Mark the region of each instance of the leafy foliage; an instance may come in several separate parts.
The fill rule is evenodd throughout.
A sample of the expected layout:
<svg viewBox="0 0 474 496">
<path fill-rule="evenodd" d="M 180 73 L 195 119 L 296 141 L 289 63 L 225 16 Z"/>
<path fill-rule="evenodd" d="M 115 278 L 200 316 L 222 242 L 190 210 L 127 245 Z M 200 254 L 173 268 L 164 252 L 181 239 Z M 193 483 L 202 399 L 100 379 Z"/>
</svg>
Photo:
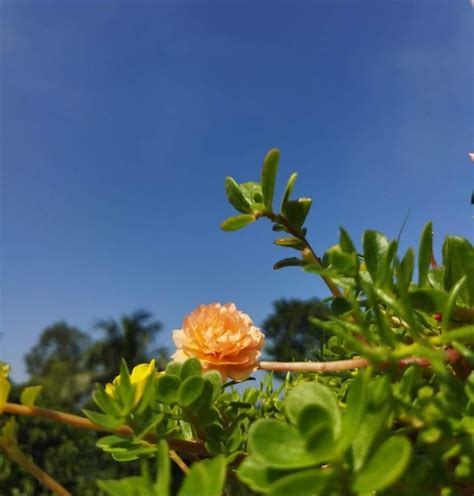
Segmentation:
<svg viewBox="0 0 474 496">
<path fill-rule="evenodd" d="M 277 386 L 269 373 L 258 386 L 236 389 L 234 381 L 223 384 L 217 371 L 205 371 L 197 357 L 182 363 L 170 363 L 165 370 L 157 371 L 154 360 L 129 370 L 127 363 L 110 356 L 106 371 L 114 364 L 120 375 L 104 388 L 100 383 L 92 395 L 96 407 L 83 410 L 87 417 L 106 433 L 96 445 L 120 464 L 140 463 L 140 473 L 120 479 L 107 478 L 98 483 L 106 494 L 245 496 L 256 494 L 304 496 L 315 495 L 404 495 L 433 494 L 465 496 L 474 492 L 474 350 L 474 249 L 469 241 L 451 235 L 444 240 L 440 267 L 434 260 L 431 223 L 424 227 L 417 256 L 412 248 L 400 255 L 397 242 L 374 230 L 364 232 L 360 248 L 341 227 L 338 242 L 319 258 L 307 238 L 305 223 L 312 201 L 304 197 L 292 199 L 297 174 L 291 174 L 276 212 L 274 193 L 279 160 L 279 150 L 271 150 L 264 159 L 260 182 L 239 183 L 226 177 L 225 188 L 228 200 L 240 214 L 223 222 L 224 230 L 236 230 L 265 217 L 272 222 L 274 231 L 287 233 L 275 243 L 299 255 L 277 261 L 275 268 L 299 266 L 308 274 L 320 276 L 333 294 L 329 301 L 330 312 L 313 313 L 309 320 L 314 329 L 303 329 L 304 339 L 316 336 L 319 343 L 328 341 L 319 351 L 321 364 L 299 363 L 296 368 L 304 373 L 289 374 Z M 292 324 L 277 313 L 276 321 L 267 321 L 274 347 L 280 338 L 278 354 L 294 343 L 285 340 Z M 6 422 L 0 435 L 0 446 L 8 453 L 15 436 L 11 421 Z M 181 484 L 171 484 L 169 456 L 186 474 Z M 0 406 L 6 409 L 9 386 L 3 372 Z M 110 340 L 126 336 L 116 325 L 107 326 Z M 325 374 L 308 372 L 316 364 Z M 31 389 L 22 396 L 32 402 Z"/>
</svg>

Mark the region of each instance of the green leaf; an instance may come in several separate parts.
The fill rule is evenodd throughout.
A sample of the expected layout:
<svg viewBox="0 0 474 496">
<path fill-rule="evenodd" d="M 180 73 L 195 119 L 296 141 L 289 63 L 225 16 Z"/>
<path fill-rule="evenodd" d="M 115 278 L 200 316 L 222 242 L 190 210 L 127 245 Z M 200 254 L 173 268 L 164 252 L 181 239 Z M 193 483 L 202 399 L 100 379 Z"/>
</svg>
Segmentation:
<svg viewBox="0 0 474 496">
<path fill-rule="evenodd" d="M 356 470 L 360 469 L 372 452 L 374 447 L 379 440 L 386 432 L 388 428 L 388 420 L 391 407 L 390 403 L 385 402 L 376 409 L 367 413 L 364 417 L 358 431 L 353 440 L 351 449 L 354 468 Z"/>
<path fill-rule="evenodd" d="M 202 367 L 201 363 L 199 359 L 194 357 L 187 360 L 183 363 L 181 368 L 180 375 L 181 380 L 184 380 L 192 376 L 200 376 L 202 373 Z"/>
<path fill-rule="evenodd" d="M 353 382 L 351 383 L 347 398 L 347 405 L 345 414 L 342 421 L 341 432 L 338 441 L 337 449 L 342 454 L 351 444 L 360 427 L 366 411 L 368 399 L 368 386 L 370 379 L 370 373 L 367 369 L 366 371 L 359 371 Z"/>
<path fill-rule="evenodd" d="M 456 341 L 469 344 L 474 344 L 474 325 L 468 325 L 448 331 L 442 334 L 441 339 L 443 343 L 450 343 Z"/>
<path fill-rule="evenodd" d="M 341 226 L 339 229 L 340 229 L 339 240 L 339 244 L 343 252 L 351 254 L 352 253 L 356 253 L 356 249 L 354 244 L 352 240 L 346 230 Z"/>
<path fill-rule="evenodd" d="M 151 416 L 145 424 L 141 428 L 139 431 L 135 431 L 135 435 L 137 439 L 143 439 L 148 434 L 154 430 L 162 421 L 165 415 L 161 412 Z"/>
<path fill-rule="evenodd" d="M 173 374 L 165 374 L 157 378 L 156 385 L 156 397 L 159 402 L 166 404 L 172 404 L 178 402 L 178 391 L 180 387 L 181 383 L 180 378 Z"/>
<path fill-rule="evenodd" d="M 120 415 L 121 411 L 117 401 L 106 393 L 102 385 L 97 383 L 95 391 L 92 393 L 92 397 L 97 406 L 102 410 L 105 414 L 114 416 L 116 415 Z"/>
<path fill-rule="evenodd" d="M 328 254 L 329 262 L 340 274 L 355 275 L 357 271 L 358 263 L 357 254 L 354 252 L 349 254 L 341 250 L 340 246 L 336 245 L 329 249 Z"/>
<path fill-rule="evenodd" d="M 295 257 L 291 257 L 289 258 L 285 258 L 277 262 L 273 265 L 273 269 L 276 270 L 287 267 L 298 266 L 306 266 L 307 262 L 305 260 Z"/>
<path fill-rule="evenodd" d="M 245 197 L 239 186 L 236 182 L 232 177 L 225 177 L 225 187 L 226 195 L 228 200 L 235 209 L 243 213 L 248 213 L 253 212 L 249 202 Z"/>
<path fill-rule="evenodd" d="M 183 363 L 181 362 L 170 361 L 167 365 L 165 369 L 166 374 L 170 374 L 175 375 L 179 377 L 181 373 L 181 370 Z"/>
<path fill-rule="evenodd" d="M 392 240 L 389 245 L 382 257 L 379 264 L 376 277 L 376 283 L 381 286 L 385 286 L 391 289 L 393 282 L 393 278 L 392 263 L 397 251 L 398 245 L 397 241 Z"/>
<path fill-rule="evenodd" d="M 288 247 L 293 248 L 297 250 L 303 250 L 306 246 L 304 242 L 296 238 L 292 237 L 287 237 L 283 238 L 280 238 L 274 241 L 274 244 L 279 245 L 277 246 Z"/>
<path fill-rule="evenodd" d="M 213 420 L 210 416 L 210 410 L 214 394 L 214 389 L 213 385 L 210 381 L 203 379 L 203 387 L 201 393 L 199 397 L 193 404 L 193 411 L 196 416 L 199 420 L 201 424 L 205 425 L 213 422 Z"/>
<path fill-rule="evenodd" d="M 133 407 L 135 390 L 135 386 L 131 384 L 130 373 L 126 361 L 122 358 L 121 362 L 120 371 L 120 382 L 115 387 L 115 391 L 121 402 L 125 411 L 129 411 Z"/>
<path fill-rule="evenodd" d="M 428 278 L 427 278 L 430 285 L 436 289 L 440 290 L 444 290 L 444 267 L 442 266 L 435 269 L 430 270 L 428 274 Z"/>
<path fill-rule="evenodd" d="M 341 296 L 342 297 L 337 297 L 333 298 L 330 305 L 331 307 L 331 311 L 336 315 L 341 315 L 352 310 L 352 305 L 350 301 L 345 298 Z"/>
<path fill-rule="evenodd" d="M 130 437 L 123 437 L 115 435 L 109 435 L 111 436 L 106 436 L 98 440 L 97 445 L 100 448 L 105 452 L 111 454 L 115 460 L 124 462 L 127 461 L 135 460 L 141 456 L 150 454 L 156 452 L 156 446 L 150 444 L 146 442 L 138 442 Z"/>
<path fill-rule="evenodd" d="M 314 457 L 305 449 L 305 439 L 299 433 L 297 428 L 286 423 L 273 419 L 259 419 L 251 425 L 249 430 L 248 445 L 249 452 L 254 455 L 263 460 L 268 467 L 279 469 L 304 468 L 315 464 Z"/>
<path fill-rule="evenodd" d="M 17 444 L 17 437 L 18 427 L 14 416 L 10 416 L 2 426 L 0 429 L 0 443 L 6 443 L 12 446 Z"/>
<path fill-rule="evenodd" d="M 445 268 L 444 279 L 445 290 L 450 291 L 463 276 L 466 276 L 466 281 L 462 289 L 459 294 L 460 301 L 467 306 L 474 306 L 474 248 L 469 241 L 461 237 L 447 236 L 443 245 L 443 264 Z"/>
<path fill-rule="evenodd" d="M 9 393 L 11 389 L 11 385 L 9 381 L 7 380 L 5 376 L 0 374 L 0 413 L 4 412 L 3 411 L 3 408 L 8 399 Z"/>
<path fill-rule="evenodd" d="M 124 388 L 128 388 L 131 386 L 130 377 L 130 373 L 126 362 L 122 357 L 121 361 L 120 370 L 120 385 Z"/>
<path fill-rule="evenodd" d="M 364 257 L 367 268 L 374 281 L 376 280 L 376 276 L 379 264 L 389 245 L 387 238 L 379 232 L 371 230 L 364 231 L 363 239 Z"/>
<path fill-rule="evenodd" d="M 391 392 L 390 381 L 387 375 L 383 375 L 375 378 L 370 381 L 368 385 L 368 400 L 370 407 L 376 409 L 385 408 L 390 401 L 391 397 Z"/>
<path fill-rule="evenodd" d="M 470 402 L 474 404 L 474 371 L 471 371 L 471 372 L 466 381 L 465 382 L 464 390 Z"/>
<path fill-rule="evenodd" d="M 262 210 L 263 204 L 263 197 L 262 188 L 260 184 L 254 181 L 250 181 L 245 183 L 240 183 L 239 187 L 242 193 L 251 206 L 252 210 Z"/>
<path fill-rule="evenodd" d="M 254 455 L 246 456 L 242 463 L 239 466 L 237 472 L 239 479 L 255 491 L 267 494 L 272 483 L 280 479 L 289 473 L 287 471 L 279 470 L 268 467 L 263 460 Z"/>
<path fill-rule="evenodd" d="M 413 365 L 407 368 L 403 373 L 399 383 L 398 395 L 405 401 L 410 401 L 412 396 L 412 390 L 418 375 L 419 375 L 419 369 Z"/>
<path fill-rule="evenodd" d="M 96 441 L 96 446 L 103 450 L 108 450 L 120 445 L 126 444 L 130 444 L 130 439 L 123 436 L 112 434 L 113 435 L 108 435 L 101 438 Z"/>
<path fill-rule="evenodd" d="M 305 221 L 311 207 L 312 201 L 310 198 L 300 198 L 293 201 L 287 201 L 285 208 L 284 215 L 288 220 L 293 227 L 301 228 Z"/>
<path fill-rule="evenodd" d="M 213 388 L 213 399 L 214 399 L 221 393 L 223 384 L 222 382 L 222 378 L 219 372 L 213 370 L 211 371 L 205 372 L 202 377 L 206 381 L 210 382 Z"/>
<path fill-rule="evenodd" d="M 331 390 L 322 384 L 315 382 L 307 382 L 295 386 L 289 393 L 284 404 L 285 411 L 290 421 L 294 424 L 298 424 L 298 418 L 303 408 L 309 405 L 315 405 L 321 407 L 327 411 L 336 436 L 339 433 L 341 420 L 340 413 L 335 396 Z"/>
<path fill-rule="evenodd" d="M 113 496 L 154 496 L 150 490 L 148 483 L 143 477 L 133 476 L 120 480 L 101 480 L 97 481 L 98 487 L 108 495 Z"/>
<path fill-rule="evenodd" d="M 443 291 L 438 290 L 434 288 L 422 287 L 424 288 L 417 288 L 411 289 L 408 293 L 408 301 L 413 308 L 428 313 L 440 312 L 444 310 L 447 299 L 447 294 Z"/>
<path fill-rule="evenodd" d="M 403 436 L 394 436 L 385 441 L 377 450 L 368 462 L 355 476 L 351 487 L 353 491 L 360 492 L 378 491 L 388 488 L 398 480 L 403 474 L 408 466 L 411 456 L 412 449 L 409 439 Z"/>
<path fill-rule="evenodd" d="M 331 462 L 336 453 L 336 446 L 332 427 L 329 421 L 322 421 L 313 427 L 313 429 L 305 436 L 305 447 L 308 452 L 310 452 L 315 463 Z"/>
<path fill-rule="evenodd" d="M 156 481 L 154 485 L 154 491 L 155 495 L 160 496 L 170 496 L 171 479 L 170 475 L 171 467 L 170 460 L 168 452 L 169 449 L 168 444 L 163 438 L 159 442 L 157 452 L 157 477 Z"/>
<path fill-rule="evenodd" d="M 282 199 L 281 206 L 281 212 L 283 213 L 286 209 L 287 202 L 288 202 L 290 198 L 296 181 L 298 176 L 299 175 L 295 172 L 296 173 L 292 173 L 287 182 Z"/>
<path fill-rule="evenodd" d="M 206 496 L 221 496 L 225 480 L 226 468 L 225 456 L 220 455 L 214 458 L 202 461 L 193 464 L 182 485 L 177 496 L 195 496 L 199 495 Z"/>
<path fill-rule="evenodd" d="M 420 241 L 418 257 L 418 284 L 420 287 L 426 285 L 427 277 L 431 261 L 433 247 L 432 246 L 433 231 L 432 222 L 430 221 L 424 226 L 421 237 Z"/>
<path fill-rule="evenodd" d="M 126 424 L 123 418 L 114 417 L 110 415 L 106 415 L 96 412 L 85 409 L 84 408 L 83 412 L 91 421 L 100 426 L 106 429 L 110 430 L 114 430 Z"/>
<path fill-rule="evenodd" d="M 273 224 L 272 226 L 272 230 L 275 232 L 279 232 L 283 231 L 287 232 L 287 229 L 284 225 L 280 224 Z"/>
<path fill-rule="evenodd" d="M 454 306 L 461 291 L 468 277 L 464 276 L 451 288 L 448 296 L 446 300 L 445 308 L 443 309 L 442 328 L 443 331 L 447 331 L 449 329 L 451 317 L 453 310 Z"/>
<path fill-rule="evenodd" d="M 406 295 L 410 287 L 413 275 L 414 263 L 414 252 L 412 248 L 409 248 L 397 268 L 397 284 L 399 291 L 402 296 Z"/>
<path fill-rule="evenodd" d="M 278 149 L 272 149 L 267 154 L 264 160 L 262 168 L 261 180 L 263 196 L 263 200 L 266 207 L 271 211 L 272 207 L 275 185 L 278 168 L 280 153 Z"/>
<path fill-rule="evenodd" d="M 36 400 L 43 387 L 42 385 L 39 385 L 35 386 L 25 387 L 22 391 L 20 397 L 20 401 L 22 405 L 30 406 L 34 406 Z"/>
<path fill-rule="evenodd" d="M 307 434 L 317 426 L 322 423 L 330 423 L 330 418 L 327 410 L 319 405 L 313 404 L 308 404 L 300 411 L 298 415 L 297 424 L 299 431 L 303 436 L 307 436 Z"/>
<path fill-rule="evenodd" d="M 255 216 L 252 214 L 241 214 L 227 219 L 221 223 L 221 228 L 225 231 L 235 231 L 243 228 L 252 223 L 256 220 Z"/>
<path fill-rule="evenodd" d="M 269 496 L 308 496 L 322 494 L 330 481 L 334 476 L 332 469 L 312 469 L 302 471 L 288 475 L 271 484 L 269 491 Z"/>
<path fill-rule="evenodd" d="M 200 397 L 204 389 L 204 379 L 200 376 L 191 376 L 186 379 L 182 383 L 179 388 L 178 393 L 178 403 L 184 407 L 188 407 Z"/>
</svg>

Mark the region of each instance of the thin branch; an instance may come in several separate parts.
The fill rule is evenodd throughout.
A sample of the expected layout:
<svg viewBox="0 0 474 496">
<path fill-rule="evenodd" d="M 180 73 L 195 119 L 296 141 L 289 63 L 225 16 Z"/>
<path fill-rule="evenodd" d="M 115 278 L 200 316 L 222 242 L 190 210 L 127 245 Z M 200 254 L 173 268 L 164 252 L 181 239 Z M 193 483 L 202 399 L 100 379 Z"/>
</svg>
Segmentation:
<svg viewBox="0 0 474 496">
<path fill-rule="evenodd" d="M 319 256 L 318 256 L 301 229 L 298 229 L 291 225 L 291 223 L 283 216 L 278 214 L 270 213 L 264 214 L 272 221 L 285 227 L 287 231 L 302 242 L 304 243 L 305 247 L 311 256 L 312 262 L 322 268 L 324 267 L 323 263 Z M 340 289 L 327 277 L 321 274 L 323 280 L 333 295 L 335 297 L 342 296 Z"/>
<path fill-rule="evenodd" d="M 264 361 L 259 363 L 259 369 L 264 370 L 278 372 L 315 372 L 319 373 L 336 372 L 365 368 L 371 365 L 370 361 L 363 358 L 357 359 L 322 362 L 278 362 Z M 432 365 L 430 359 L 419 357 L 410 357 L 398 360 L 397 364 L 401 369 L 412 364 L 417 364 L 423 367 L 428 367 Z M 454 363 L 462 356 L 457 350 L 451 349 L 445 350 L 445 361 L 448 363 Z M 381 365 L 385 367 L 390 365 L 390 361 Z"/>
<path fill-rule="evenodd" d="M 259 369 L 268 371 L 281 372 L 315 372 L 319 373 L 332 372 L 336 372 L 361 368 L 365 368 L 369 366 L 369 361 L 366 359 L 355 359 L 351 360 L 346 360 L 322 362 L 280 362 L 264 361 L 259 363 Z"/>
<path fill-rule="evenodd" d="M 188 473 L 190 469 L 178 454 L 175 450 L 169 450 L 169 455 L 170 457 L 182 471 L 185 475 Z"/>
<path fill-rule="evenodd" d="M 33 476 L 42 484 L 52 491 L 56 496 L 72 496 L 70 492 L 68 491 L 48 474 L 39 467 L 22 452 L 16 444 L 10 444 L 6 443 L 1 446 L 9 457 L 27 472 Z"/>
<path fill-rule="evenodd" d="M 117 434 L 125 436 L 133 436 L 133 430 L 128 426 L 123 426 L 117 429 L 106 429 L 94 423 L 86 418 L 54 410 L 51 410 L 41 407 L 21 405 L 7 402 L 3 407 L 3 412 L 11 414 L 39 417 L 70 425 L 77 428 L 92 430 L 99 432 L 105 432 Z M 205 456 L 209 454 L 202 443 L 177 439 L 169 439 L 168 443 L 171 449 L 193 455 L 200 455 Z M 155 436 L 151 434 L 145 437 L 146 441 L 156 442 Z"/>
</svg>

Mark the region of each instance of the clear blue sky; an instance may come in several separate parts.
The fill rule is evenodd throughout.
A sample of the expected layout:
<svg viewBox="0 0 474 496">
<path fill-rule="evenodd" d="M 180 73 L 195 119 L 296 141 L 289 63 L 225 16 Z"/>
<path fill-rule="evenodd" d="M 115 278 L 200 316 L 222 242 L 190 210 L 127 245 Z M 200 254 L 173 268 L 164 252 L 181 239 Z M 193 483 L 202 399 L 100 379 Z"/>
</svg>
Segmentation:
<svg viewBox="0 0 474 496">
<path fill-rule="evenodd" d="M 395 238 L 408 210 L 412 211 L 402 239 L 403 246 L 416 245 L 423 223 L 432 218 L 438 243 L 447 232 L 472 238 L 472 209 L 473 167 L 466 154 L 473 149 L 473 17 L 468 1 L 221 1 L 209 2 L 7 1 L 1 1 L 1 329 L 1 358 L 13 364 L 13 378 L 24 379 L 23 354 L 35 343 L 43 327 L 62 319 L 89 331 L 97 318 L 116 317 L 144 306 L 165 324 L 162 343 L 170 345 L 170 330 L 180 327 L 183 316 L 200 303 L 233 301 L 259 324 L 269 312 L 274 298 L 325 296 L 327 291 L 318 280 L 297 270 L 272 272 L 271 264 L 287 252 L 272 245 L 270 226 L 262 221 L 239 233 L 221 233 L 218 223 L 233 212 L 224 197 L 223 178 L 232 174 L 239 182 L 257 178 L 265 151 L 276 146 L 282 150 L 280 186 L 294 169 L 301 173 L 296 193 L 315 199 L 308 226 L 318 252 L 336 243 L 338 226 L 343 223 L 358 242 L 364 228 L 376 228 Z"/>
</svg>

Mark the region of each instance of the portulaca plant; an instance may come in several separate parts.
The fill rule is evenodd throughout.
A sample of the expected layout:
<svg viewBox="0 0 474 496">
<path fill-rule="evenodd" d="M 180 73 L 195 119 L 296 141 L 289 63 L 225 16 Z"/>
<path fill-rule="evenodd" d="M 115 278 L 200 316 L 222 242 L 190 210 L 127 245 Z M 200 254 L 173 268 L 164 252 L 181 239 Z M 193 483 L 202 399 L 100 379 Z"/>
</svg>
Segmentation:
<svg viewBox="0 0 474 496">
<path fill-rule="evenodd" d="M 205 304 L 192 311 L 173 335 L 177 350 L 165 370 L 157 371 L 154 360 L 130 370 L 124 362 L 114 383 L 97 387 L 93 394 L 96 410 L 88 410 L 80 417 L 35 406 L 38 388 L 24 389 L 21 404 L 9 403 L 8 367 L 3 367 L 0 376 L 0 408 L 3 413 L 0 446 L 5 454 L 58 495 L 70 494 L 21 451 L 16 440 L 15 415 L 38 416 L 99 432 L 97 446 L 120 463 L 140 459 L 143 472 L 122 480 L 98 480 L 98 493 L 111 495 L 171 496 L 171 462 L 183 472 L 180 488 L 173 492 L 180 496 L 441 495 L 474 495 L 474 248 L 468 240 L 454 236 L 445 237 L 439 264 L 434 257 L 431 222 L 425 225 L 418 249 L 399 253 L 398 243 L 375 231 L 365 231 L 360 248 L 341 227 L 338 241 L 320 257 L 309 242 L 305 221 L 311 207 L 311 198 L 293 198 L 297 173 L 291 174 L 278 207 L 273 204 L 279 157 L 279 150 L 271 150 L 264 159 L 260 181 L 238 183 L 229 177 L 224 181 L 228 201 L 239 213 L 223 222 L 224 231 L 238 230 L 261 219 L 268 219 L 279 236 L 274 243 L 295 253 L 275 263 L 274 268 L 298 267 L 309 276 L 320 276 L 328 286 L 331 314 L 326 320 L 310 319 L 330 336 L 320 362 L 268 362 L 260 360 L 265 334 L 253 324 L 251 318 L 231 304 Z M 247 379 L 259 368 L 270 372 L 259 385 L 236 389 L 235 384 Z M 271 371 L 288 372 L 285 381 L 273 381 Z"/>
</svg>

